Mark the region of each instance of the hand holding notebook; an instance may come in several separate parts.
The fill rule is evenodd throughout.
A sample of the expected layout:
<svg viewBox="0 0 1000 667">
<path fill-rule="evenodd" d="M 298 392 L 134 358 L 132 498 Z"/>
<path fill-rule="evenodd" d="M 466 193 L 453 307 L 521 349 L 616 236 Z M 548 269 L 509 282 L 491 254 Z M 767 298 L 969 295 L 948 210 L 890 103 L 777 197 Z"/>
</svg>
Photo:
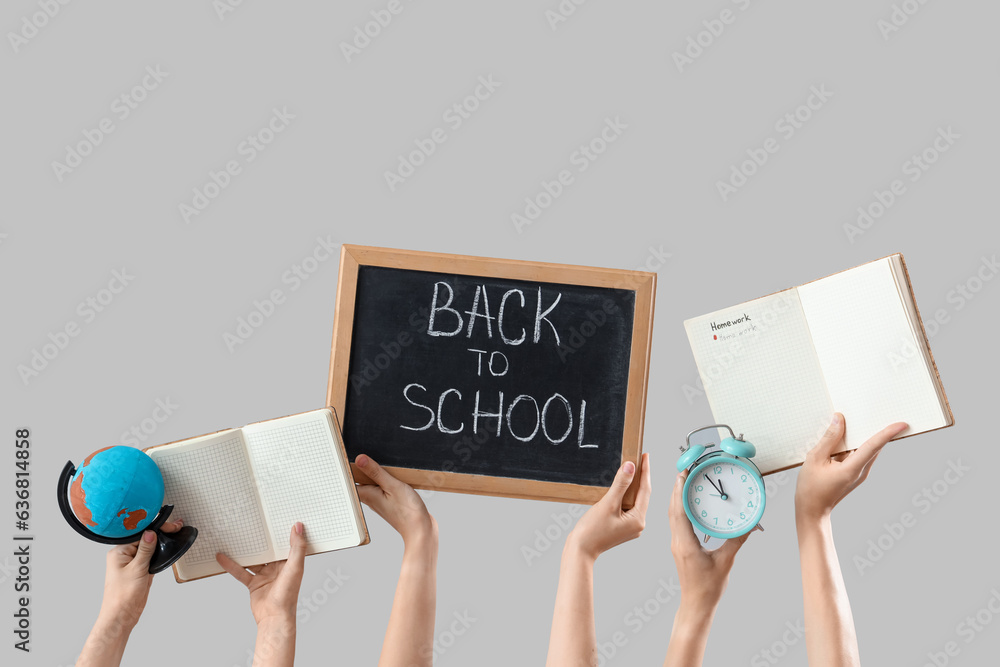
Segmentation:
<svg viewBox="0 0 1000 667">
<path fill-rule="evenodd" d="M 910 425 L 903 437 L 952 425 L 954 420 L 923 330 L 902 256 L 897 254 L 797 287 L 686 321 L 685 327 L 715 420 L 744 433 L 758 447 L 755 461 L 763 474 L 802 464 L 807 450 L 821 438 L 834 411 L 845 414 L 847 427 L 843 450 L 854 449 L 890 422 L 904 421 Z"/>
</svg>

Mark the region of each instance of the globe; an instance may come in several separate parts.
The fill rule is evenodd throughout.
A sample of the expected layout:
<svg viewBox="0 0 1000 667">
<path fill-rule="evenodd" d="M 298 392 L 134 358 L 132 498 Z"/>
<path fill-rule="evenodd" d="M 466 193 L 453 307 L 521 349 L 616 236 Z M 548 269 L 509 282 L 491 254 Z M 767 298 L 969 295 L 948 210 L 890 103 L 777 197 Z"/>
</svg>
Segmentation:
<svg viewBox="0 0 1000 667">
<path fill-rule="evenodd" d="M 70 483 L 70 503 L 74 514 L 89 530 L 104 537 L 117 538 L 133 535 L 150 524 L 160 511 L 164 496 L 164 484 L 162 476 L 154 461 L 141 450 L 125 446 L 113 446 L 96 451 L 86 458 L 77 470 Z"/>
</svg>

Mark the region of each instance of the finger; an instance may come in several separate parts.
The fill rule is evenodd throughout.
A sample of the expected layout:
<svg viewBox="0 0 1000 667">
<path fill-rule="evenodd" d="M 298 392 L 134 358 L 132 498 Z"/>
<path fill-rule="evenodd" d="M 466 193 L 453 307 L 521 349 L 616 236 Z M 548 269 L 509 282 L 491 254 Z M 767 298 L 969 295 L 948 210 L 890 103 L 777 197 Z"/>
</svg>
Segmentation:
<svg viewBox="0 0 1000 667">
<path fill-rule="evenodd" d="M 699 548 L 698 537 L 694 534 L 694 529 L 683 508 L 683 488 L 689 472 L 685 470 L 677 476 L 672 494 L 668 512 L 672 537 L 676 538 L 678 542 L 686 547 Z"/>
<path fill-rule="evenodd" d="M 307 541 L 304 534 L 304 528 L 302 522 L 296 522 L 291 529 L 290 538 L 290 549 L 285 567 L 282 569 L 282 573 L 289 573 L 284 576 L 289 578 L 298 585 L 300 584 L 304 569 L 304 560 L 306 553 Z"/>
<path fill-rule="evenodd" d="M 396 478 L 386 471 L 375 461 L 365 454 L 362 454 L 357 457 L 355 462 L 373 482 L 383 489 L 390 490 L 400 483 Z"/>
<path fill-rule="evenodd" d="M 625 461 L 618 470 L 609 488 L 601 502 L 608 504 L 612 507 L 621 510 L 623 498 L 635 475 L 635 464 L 631 461 Z"/>
<path fill-rule="evenodd" d="M 254 575 L 247 571 L 245 568 L 234 561 L 226 555 L 221 553 L 216 553 L 216 561 L 231 575 L 244 585 L 249 587 Z"/>
<path fill-rule="evenodd" d="M 844 436 L 845 426 L 845 421 L 842 414 L 838 412 L 834 414 L 830 424 L 827 430 L 815 447 L 809 452 L 823 460 L 827 459 L 837 451 L 841 444 Z"/>
<path fill-rule="evenodd" d="M 731 561 L 735 559 L 736 555 L 749 538 L 753 530 L 739 537 L 726 540 L 722 546 L 717 551 L 718 555 Z"/>
<path fill-rule="evenodd" d="M 903 422 L 897 422 L 886 427 L 870 438 L 858 448 L 846 463 L 853 468 L 856 472 L 860 474 L 864 467 L 873 461 L 875 457 L 888 442 L 897 435 L 908 428 L 907 424 Z"/>
<path fill-rule="evenodd" d="M 177 519 L 165 523 L 161 526 L 160 531 L 167 533 L 171 533 L 179 531 L 183 526 L 183 519 Z"/>
<path fill-rule="evenodd" d="M 143 533 L 137 545 L 136 555 L 132 561 L 131 565 L 136 568 L 148 572 L 149 564 L 156 547 L 156 534 L 152 531 L 146 529 Z"/>
<path fill-rule="evenodd" d="M 379 503 L 385 496 L 385 494 L 381 487 L 373 485 L 361 485 L 356 487 L 359 498 L 361 502 L 375 509 L 375 505 Z"/>
<path fill-rule="evenodd" d="M 859 482 L 864 482 L 867 478 L 875 461 L 876 461 L 879 456 L 881 452 L 877 452 L 863 467 L 859 476 Z"/>
<path fill-rule="evenodd" d="M 639 517 L 644 519 L 647 510 L 651 492 L 651 471 L 649 459 L 650 459 L 649 452 L 643 454 L 640 460 L 641 469 L 640 474 L 640 481 L 633 510 Z"/>
</svg>

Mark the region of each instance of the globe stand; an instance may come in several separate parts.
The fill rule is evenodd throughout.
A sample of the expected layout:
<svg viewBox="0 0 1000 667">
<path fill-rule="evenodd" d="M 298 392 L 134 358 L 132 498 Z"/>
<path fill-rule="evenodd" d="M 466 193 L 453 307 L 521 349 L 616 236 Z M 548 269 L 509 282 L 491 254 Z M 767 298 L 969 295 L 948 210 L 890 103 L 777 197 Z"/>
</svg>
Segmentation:
<svg viewBox="0 0 1000 667">
<path fill-rule="evenodd" d="M 60 511 L 67 522 L 76 532 L 90 540 L 105 544 L 117 545 L 134 543 L 140 539 L 145 530 L 154 530 L 157 537 L 157 543 L 149 565 L 149 573 L 154 574 L 167 569 L 183 556 L 195 541 L 198 533 L 196 527 L 184 526 L 178 531 L 171 533 L 162 532 L 161 528 L 173 510 L 173 505 L 164 505 L 150 524 L 132 535 L 116 538 L 102 536 L 93 532 L 76 517 L 71 508 L 68 493 L 70 482 L 77 470 L 71 460 L 65 466 L 58 480 L 57 499 Z"/>
</svg>

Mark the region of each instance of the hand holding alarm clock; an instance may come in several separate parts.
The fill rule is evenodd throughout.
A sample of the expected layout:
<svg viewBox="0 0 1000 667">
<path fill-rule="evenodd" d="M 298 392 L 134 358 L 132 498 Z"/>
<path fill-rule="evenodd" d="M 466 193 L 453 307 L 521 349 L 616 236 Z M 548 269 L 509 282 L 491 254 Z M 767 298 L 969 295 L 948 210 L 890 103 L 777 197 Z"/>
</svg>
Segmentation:
<svg viewBox="0 0 1000 667">
<path fill-rule="evenodd" d="M 737 438 L 729 425 L 717 424 L 695 429 L 688 434 L 677 465 L 678 472 L 689 471 L 682 493 L 683 508 L 691 523 L 708 537 L 731 539 L 745 535 L 758 527 L 766 504 L 765 487 L 760 471 L 750 459 L 756 454 L 756 448 L 741 435 Z M 714 445 L 690 445 L 691 436 L 701 431 L 725 427 L 731 436 L 723 439 L 716 450 Z"/>
</svg>

